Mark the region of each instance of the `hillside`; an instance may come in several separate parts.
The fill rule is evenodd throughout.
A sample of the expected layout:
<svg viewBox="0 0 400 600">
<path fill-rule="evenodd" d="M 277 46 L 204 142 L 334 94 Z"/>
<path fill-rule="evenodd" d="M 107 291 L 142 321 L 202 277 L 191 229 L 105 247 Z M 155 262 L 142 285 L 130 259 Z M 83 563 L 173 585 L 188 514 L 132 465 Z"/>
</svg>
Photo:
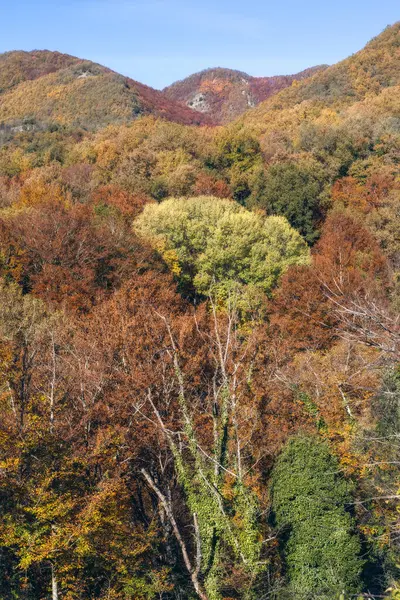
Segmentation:
<svg viewBox="0 0 400 600">
<path fill-rule="evenodd" d="M 328 67 L 322 65 L 307 69 L 295 75 L 288 75 L 268 77 L 253 77 L 241 71 L 222 68 L 213 68 L 202 71 L 169 86 L 163 90 L 167 97 L 173 100 L 178 101 L 204 114 L 210 115 L 215 122 L 226 123 L 234 119 L 249 109 L 256 106 L 274 94 L 300 80 L 310 77 L 316 73 Z"/>
<path fill-rule="evenodd" d="M 0 57 L 0 372 L 0 600 L 373 600 L 400 600 L 399 486 L 400 478 L 400 86 L 399 23 L 386 30 L 355 55 L 281 91 L 226 125 L 214 127 L 191 125 L 210 118 L 102 66 L 54 52 L 10 53 Z M 210 94 L 221 112 L 228 99 L 241 101 L 244 110 L 278 83 L 257 79 L 258 88 L 244 72 L 208 70 L 203 79 L 222 91 Z M 183 88 L 203 84 L 199 74 L 180 84 Z"/>
<path fill-rule="evenodd" d="M 19 51 L 13 51 L 4 53 L 0 55 L 0 92 L 1 94 L 24 81 L 34 80 L 43 76 L 79 63 L 80 59 L 64 54 L 57 52 L 52 52 L 45 50 L 36 50 L 31 52 Z"/>
<path fill-rule="evenodd" d="M 44 51 L 27 52 L 10 52 L 0 56 L 0 87 L 2 91 L 0 110 L 0 121 L 4 124 L 30 119 L 41 123 L 55 122 L 67 125 L 81 126 L 90 129 L 97 129 L 112 123 L 124 123 L 136 118 L 140 115 L 152 115 L 185 124 L 198 124 L 210 122 L 206 117 L 165 97 L 161 92 L 116 73 L 103 66 L 66 55 Z"/>
<path fill-rule="evenodd" d="M 263 128 L 263 123 L 272 121 L 278 113 L 282 118 L 282 110 L 291 109 L 303 103 L 307 103 L 307 110 L 318 111 L 323 108 L 341 109 L 361 100 L 370 95 L 377 95 L 386 88 L 400 84 L 400 21 L 384 30 L 381 34 L 371 40 L 363 49 L 344 60 L 318 73 L 310 79 L 295 84 L 262 103 L 243 117 L 243 122 Z"/>
</svg>

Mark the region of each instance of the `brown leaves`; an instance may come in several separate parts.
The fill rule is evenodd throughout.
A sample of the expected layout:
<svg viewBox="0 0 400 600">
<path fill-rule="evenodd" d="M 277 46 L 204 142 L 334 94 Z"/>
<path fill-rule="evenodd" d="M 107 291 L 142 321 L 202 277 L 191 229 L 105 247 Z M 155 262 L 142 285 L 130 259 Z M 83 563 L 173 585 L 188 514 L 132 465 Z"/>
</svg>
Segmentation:
<svg viewBox="0 0 400 600">
<path fill-rule="evenodd" d="M 271 305 L 271 324 L 278 329 L 293 349 L 320 349 L 328 347 L 340 333 L 341 315 L 337 309 L 339 304 L 345 305 L 361 298 L 384 298 L 388 281 L 388 265 L 375 239 L 359 222 L 341 213 L 333 213 L 326 221 L 321 238 L 314 249 L 312 266 L 292 268 L 284 276 Z"/>
<path fill-rule="evenodd" d="M 1 224 L 4 232 L 0 241 L 0 248 L 4 274 L 21 283 L 25 289 L 55 305 L 61 305 L 73 310 L 86 311 L 102 297 L 107 295 L 138 271 L 144 271 L 153 265 L 163 269 L 151 250 L 147 250 L 137 239 L 123 219 L 108 221 L 100 215 L 97 219 L 90 206 L 75 205 L 68 209 L 64 205 L 48 201 L 37 206 L 11 216 Z M 123 201 L 116 196 L 116 202 Z"/>
</svg>

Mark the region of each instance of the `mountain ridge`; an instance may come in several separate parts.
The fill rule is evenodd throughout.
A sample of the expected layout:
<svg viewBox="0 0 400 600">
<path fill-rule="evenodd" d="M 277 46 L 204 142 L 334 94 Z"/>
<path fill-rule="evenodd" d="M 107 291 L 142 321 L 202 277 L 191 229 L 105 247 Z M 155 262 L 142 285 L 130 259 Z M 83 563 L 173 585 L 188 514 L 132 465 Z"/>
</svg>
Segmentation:
<svg viewBox="0 0 400 600">
<path fill-rule="evenodd" d="M 339 110 L 354 103 L 361 101 L 369 95 L 377 95 L 386 88 L 393 87 L 400 84 L 400 21 L 387 27 L 378 35 L 368 42 L 362 49 L 343 60 L 314 75 L 311 79 L 307 79 L 279 92 L 237 119 L 243 123 L 256 123 L 260 125 L 265 121 L 274 120 L 274 114 L 303 105 L 308 104 L 309 109 L 335 108 Z"/>
<path fill-rule="evenodd" d="M 81 127 L 88 130 L 97 130 L 109 125 L 129 123 L 139 117 L 149 115 L 185 125 L 218 125 L 238 121 L 256 124 L 262 128 L 264 123 L 270 127 L 277 111 L 289 109 L 306 101 L 312 106 L 339 107 L 358 102 L 370 94 L 378 94 L 382 89 L 400 84 L 400 72 L 398 68 L 400 57 L 400 21 L 387 28 L 356 53 L 332 66 L 318 65 L 295 74 L 269 77 L 253 77 L 242 71 L 217 67 L 200 71 L 161 90 L 154 89 L 92 61 L 50 50 L 10 51 L 0 55 L 0 124 L 7 127 L 18 126 L 26 120 L 46 126 L 51 123 Z"/>
<path fill-rule="evenodd" d="M 162 90 L 170 99 L 177 101 L 204 114 L 210 115 L 215 122 L 223 124 L 234 119 L 247 110 L 256 106 L 282 89 L 291 85 L 294 81 L 298 81 L 312 76 L 316 73 L 327 68 L 327 65 L 319 65 L 305 69 L 297 74 L 287 75 L 279 75 L 267 77 L 258 77 L 252 76 L 242 71 L 218 67 L 209 68 L 193 74 L 168 86 Z"/>
<path fill-rule="evenodd" d="M 0 55 L 0 123 L 29 119 L 34 119 L 45 122 L 50 121 L 77 125 L 90 129 L 96 129 L 113 123 L 128 122 L 140 115 L 152 114 L 178 123 L 195 125 L 212 124 L 211 120 L 188 107 L 184 107 L 168 98 L 160 91 L 118 73 L 102 65 L 66 54 L 44 50 L 28 51 L 11 51 Z"/>
</svg>

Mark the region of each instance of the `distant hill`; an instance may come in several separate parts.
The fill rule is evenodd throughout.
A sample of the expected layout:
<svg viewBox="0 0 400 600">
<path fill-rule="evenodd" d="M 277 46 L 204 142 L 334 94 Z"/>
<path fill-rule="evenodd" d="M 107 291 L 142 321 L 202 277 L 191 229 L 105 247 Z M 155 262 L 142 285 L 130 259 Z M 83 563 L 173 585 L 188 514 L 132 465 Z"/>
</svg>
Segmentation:
<svg viewBox="0 0 400 600">
<path fill-rule="evenodd" d="M 219 68 L 209 69 L 193 75 L 160 91 L 151 88 L 98 64 L 65 54 L 44 50 L 8 52 L 0 56 L 0 127 L 18 130 L 26 122 L 32 128 L 54 123 L 85 128 L 90 131 L 97 130 L 110 124 L 126 124 L 140 116 L 151 115 L 182 124 L 225 124 L 238 120 L 259 129 L 272 129 L 278 121 L 284 122 L 288 116 L 286 112 L 303 104 L 318 113 L 323 107 L 338 110 L 400 84 L 400 22 L 385 30 L 354 55 L 330 67 L 324 65 L 313 67 L 294 75 L 267 77 L 253 77 L 241 71 Z"/>
<path fill-rule="evenodd" d="M 297 74 L 271 77 L 253 77 L 244 72 L 222 68 L 211 68 L 195 74 L 164 89 L 165 95 L 172 100 L 180 102 L 185 105 L 211 117 L 217 123 L 227 123 L 283 89 L 291 85 L 295 81 L 300 81 L 326 69 L 326 64 L 307 69 Z"/>
<path fill-rule="evenodd" d="M 381 34 L 371 40 L 363 49 L 344 60 L 316 74 L 311 78 L 291 86 L 265 101 L 242 117 L 243 122 L 263 128 L 267 123 L 272 124 L 278 115 L 281 120 L 284 115 L 289 113 L 283 111 L 301 106 L 306 110 L 318 111 L 328 107 L 339 110 L 362 100 L 367 97 L 378 95 L 387 88 L 396 86 L 400 84 L 400 21 L 384 30 Z"/>
<path fill-rule="evenodd" d="M 45 50 L 36 50 L 31 52 L 21 51 L 13 51 L 0 54 L 0 94 L 16 86 L 20 83 L 26 81 L 34 80 L 48 74 L 52 73 L 79 63 L 80 59 L 64 54 L 57 52 L 52 52 Z"/>
<path fill-rule="evenodd" d="M 109 69 L 95 63 L 55 52 L 43 51 L 24 52 L 16 51 L 0 55 L 0 123 L 16 122 L 26 120 L 42 122 L 54 122 L 85 127 L 89 129 L 97 129 L 112 123 L 124 123 L 143 115 L 153 115 L 184 124 L 201 124 L 210 122 L 207 117 L 168 98 L 161 92 L 116 73 Z"/>
</svg>

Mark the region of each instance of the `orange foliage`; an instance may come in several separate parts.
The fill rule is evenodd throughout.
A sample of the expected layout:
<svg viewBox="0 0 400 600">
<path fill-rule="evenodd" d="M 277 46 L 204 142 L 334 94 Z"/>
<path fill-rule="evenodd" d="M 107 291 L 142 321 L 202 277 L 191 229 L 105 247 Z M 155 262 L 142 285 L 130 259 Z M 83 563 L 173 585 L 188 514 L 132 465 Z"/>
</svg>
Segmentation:
<svg viewBox="0 0 400 600">
<path fill-rule="evenodd" d="M 313 252 L 313 264 L 309 267 L 296 267 L 289 269 L 282 279 L 281 285 L 270 304 L 271 324 L 287 342 L 293 350 L 311 349 L 316 350 L 329 347 L 337 335 L 338 319 L 333 301 L 334 297 L 344 300 L 358 294 L 382 294 L 387 286 L 389 277 L 387 260 L 382 253 L 376 240 L 359 222 L 341 213 L 333 213 L 327 219 L 323 228 L 322 235 Z"/>
<path fill-rule="evenodd" d="M 204 173 L 200 173 L 197 177 L 193 192 L 194 196 L 200 196 L 204 195 L 217 197 L 220 198 L 228 198 L 232 196 L 232 193 L 229 187 L 224 181 L 216 179 L 213 177 Z"/>
<path fill-rule="evenodd" d="M 91 206 L 75 205 L 68 210 L 64 205 L 50 202 L 46 202 L 8 219 L 2 224 L 8 237 L 1 239 L 2 252 L 7 258 L 7 269 L 14 279 L 22 284 L 25 289 L 50 302 L 77 310 L 86 310 L 94 303 L 120 286 L 124 279 L 138 268 L 145 271 L 153 261 L 157 264 L 152 251 L 147 249 L 141 244 L 123 221 L 119 223 L 114 221 L 107 227 L 107 222 L 96 224 Z M 116 201 L 122 204 L 128 200 L 123 192 Z"/>
<path fill-rule="evenodd" d="M 345 206 L 358 211 L 363 214 L 368 214 L 374 209 L 379 208 L 384 202 L 391 190 L 398 186 L 392 173 L 383 171 L 375 173 L 369 176 L 364 183 L 353 177 L 346 177 L 338 180 L 334 185 L 332 189 L 332 199 L 334 204 L 339 202 Z"/>
<path fill-rule="evenodd" d="M 132 221 L 143 209 L 146 203 L 152 202 L 152 199 L 144 195 L 132 194 L 119 188 L 112 184 L 95 189 L 92 195 L 92 201 L 94 205 L 107 205 L 115 208 Z"/>
</svg>

